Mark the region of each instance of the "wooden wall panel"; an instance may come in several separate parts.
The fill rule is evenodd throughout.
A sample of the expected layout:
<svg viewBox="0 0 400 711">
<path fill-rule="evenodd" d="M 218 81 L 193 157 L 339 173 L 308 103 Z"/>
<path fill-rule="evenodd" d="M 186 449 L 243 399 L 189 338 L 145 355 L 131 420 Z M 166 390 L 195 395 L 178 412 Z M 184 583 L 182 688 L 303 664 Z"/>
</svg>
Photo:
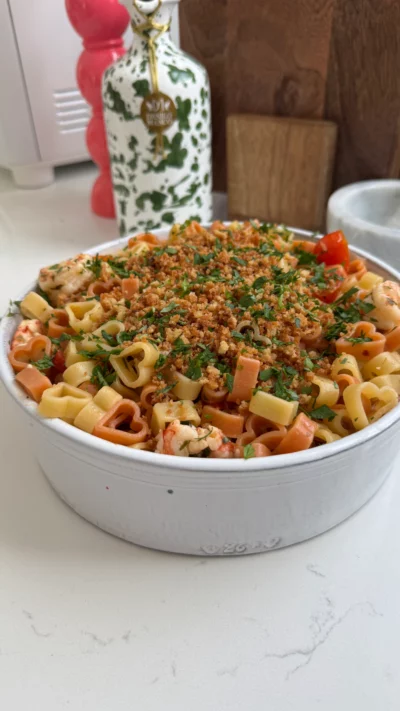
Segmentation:
<svg viewBox="0 0 400 711">
<path fill-rule="evenodd" d="M 227 115 L 246 113 L 330 119 L 339 125 L 338 144 L 334 185 L 338 186 L 364 178 L 400 177 L 400 0 L 181 0 L 181 25 L 182 47 L 206 65 L 210 74 L 213 98 L 214 168 L 214 186 L 220 190 L 226 188 L 225 161 L 225 120 Z"/>
<path fill-rule="evenodd" d="M 317 118 L 323 115 L 325 96 L 325 87 L 329 56 L 329 46 L 334 0 L 255 0 L 228 0 L 227 63 L 226 86 L 228 114 L 239 113 L 248 113 Z"/>
<path fill-rule="evenodd" d="M 352 182 L 370 178 L 399 177 L 400 170 L 399 139 L 400 123 L 400 0 L 336 0 L 333 24 L 327 88 L 325 116 L 339 124 L 339 141 L 334 182 L 336 187 Z"/>
<path fill-rule="evenodd" d="M 227 8 L 228 0 L 181 0 L 180 8 L 181 45 L 184 49 L 206 66 L 210 77 L 212 106 L 213 138 L 213 177 L 215 190 L 226 190 L 226 152 L 225 148 L 226 136 L 225 122 L 226 116 L 225 67 L 227 44 L 226 36 Z"/>
</svg>

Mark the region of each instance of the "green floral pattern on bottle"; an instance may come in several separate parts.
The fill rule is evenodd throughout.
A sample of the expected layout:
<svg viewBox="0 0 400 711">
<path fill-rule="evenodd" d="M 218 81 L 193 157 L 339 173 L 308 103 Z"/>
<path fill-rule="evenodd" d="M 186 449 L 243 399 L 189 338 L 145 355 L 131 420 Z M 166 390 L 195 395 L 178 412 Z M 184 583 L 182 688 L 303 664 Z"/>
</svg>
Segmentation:
<svg viewBox="0 0 400 711">
<path fill-rule="evenodd" d="M 170 226 L 175 222 L 183 223 L 189 218 L 208 223 L 211 219 L 211 165 L 210 94 L 207 73 L 198 62 L 179 50 L 165 33 L 156 43 L 159 90 L 173 100 L 176 108 L 176 119 L 163 135 L 163 155 L 155 156 L 155 134 L 148 130 L 141 117 L 141 107 L 144 99 L 152 90 L 147 44 L 135 35 L 133 49 L 106 70 L 103 82 L 103 102 L 118 222 L 121 234 Z M 156 21 L 165 24 L 171 11 L 171 3 L 161 6 Z M 133 9 L 131 13 L 136 24 L 140 22 Z"/>
</svg>

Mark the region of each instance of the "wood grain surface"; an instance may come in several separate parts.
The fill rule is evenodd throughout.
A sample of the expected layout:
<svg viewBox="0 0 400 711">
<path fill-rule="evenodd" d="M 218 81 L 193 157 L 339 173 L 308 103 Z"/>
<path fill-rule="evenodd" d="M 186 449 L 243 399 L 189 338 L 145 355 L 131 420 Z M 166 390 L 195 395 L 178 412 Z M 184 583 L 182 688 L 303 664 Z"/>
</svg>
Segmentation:
<svg viewBox="0 0 400 711">
<path fill-rule="evenodd" d="M 180 0 L 182 46 L 206 65 L 210 74 L 213 96 L 214 174 L 216 189 L 225 189 L 225 121 L 227 114 L 248 113 L 330 119 L 338 123 L 339 135 L 334 184 L 338 186 L 361 179 L 379 177 L 400 177 L 400 0 L 245 0 Z"/>
<path fill-rule="evenodd" d="M 186 51 L 204 64 L 209 72 L 211 89 L 213 139 L 213 172 L 214 190 L 226 190 L 226 117 L 227 113 L 226 106 L 225 74 L 227 45 L 226 40 L 227 5 L 228 0 L 184 0 L 180 5 L 181 44 Z"/>
<path fill-rule="evenodd" d="M 334 182 L 335 186 L 370 178 L 399 177 L 400 167 L 399 161 L 400 73 L 400 0 L 336 0 L 333 21 L 326 99 L 325 115 L 338 123 L 340 127 L 336 168 Z"/>
<path fill-rule="evenodd" d="M 335 124 L 318 120 L 242 115 L 228 117 L 227 126 L 228 179 L 229 218 L 259 218 L 267 221 L 283 223 L 313 230 L 322 229 L 324 225 L 325 209 L 331 183 L 336 142 L 337 128 Z"/>
<path fill-rule="evenodd" d="M 254 113 L 314 117 L 322 117 L 324 108 L 326 79 L 329 56 L 329 42 L 334 0 L 256 0 L 228 0 L 227 31 L 226 101 L 228 113 Z"/>
</svg>

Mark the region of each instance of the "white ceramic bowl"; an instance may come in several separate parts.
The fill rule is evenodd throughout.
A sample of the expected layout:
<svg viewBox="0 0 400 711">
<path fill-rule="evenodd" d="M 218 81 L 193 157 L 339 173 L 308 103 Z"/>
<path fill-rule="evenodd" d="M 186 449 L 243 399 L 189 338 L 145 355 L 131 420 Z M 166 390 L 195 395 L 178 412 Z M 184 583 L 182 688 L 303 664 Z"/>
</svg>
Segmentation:
<svg viewBox="0 0 400 711">
<path fill-rule="evenodd" d="M 327 217 L 327 228 L 329 232 L 341 229 L 353 246 L 368 250 L 372 255 L 376 255 L 383 259 L 396 269 L 400 269 L 400 180 L 371 180 L 348 185 L 336 191 L 329 199 Z"/>
<path fill-rule="evenodd" d="M 300 453 L 247 460 L 228 460 L 181 458 L 125 448 L 94 437 L 60 420 L 40 419 L 36 413 L 36 406 L 24 396 L 16 384 L 7 356 L 10 338 L 16 326 L 17 317 L 2 319 L 0 327 L 0 374 L 8 391 L 21 407 L 21 419 L 32 418 L 35 434 L 35 454 L 47 478 L 60 497 L 80 515 L 105 531 L 140 545 L 167 551 L 199 555 L 240 555 L 266 551 L 298 542 L 326 531 L 351 515 L 373 496 L 390 472 L 398 449 L 400 406 L 364 430 L 339 441 Z M 368 258 L 375 271 L 391 278 L 400 279 L 400 274 L 361 251 L 353 251 Z M 92 249 L 90 253 L 112 252 L 126 243 L 127 237 Z M 303 236 L 310 237 L 309 233 L 295 230 Z M 31 285 L 20 298 L 35 285 Z M 159 237 L 167 234 L 158 231 Z"/>
</svg>

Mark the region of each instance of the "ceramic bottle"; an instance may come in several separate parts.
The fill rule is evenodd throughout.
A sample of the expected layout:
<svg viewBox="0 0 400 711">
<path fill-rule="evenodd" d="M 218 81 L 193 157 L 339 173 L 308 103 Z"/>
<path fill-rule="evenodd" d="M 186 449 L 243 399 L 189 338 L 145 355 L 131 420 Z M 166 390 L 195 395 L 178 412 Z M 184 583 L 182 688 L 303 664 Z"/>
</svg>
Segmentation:
<svg viewBox="0 0 400 711">
<path fill-rule="evenodd" d="M 179 0 L 122 0 L 131 15 L 134 40 L 131 50 L 106 70 L 103 80 L 103 105 L 111 164 L 114 195 L 120 234 L 150 230 L 194 219 L 204 223 L 211 220 L 211 118 L 209 81 L 204 67 L 180 50 L 172 41 L 168 29 L 172 11 Z"/>
</svg>

